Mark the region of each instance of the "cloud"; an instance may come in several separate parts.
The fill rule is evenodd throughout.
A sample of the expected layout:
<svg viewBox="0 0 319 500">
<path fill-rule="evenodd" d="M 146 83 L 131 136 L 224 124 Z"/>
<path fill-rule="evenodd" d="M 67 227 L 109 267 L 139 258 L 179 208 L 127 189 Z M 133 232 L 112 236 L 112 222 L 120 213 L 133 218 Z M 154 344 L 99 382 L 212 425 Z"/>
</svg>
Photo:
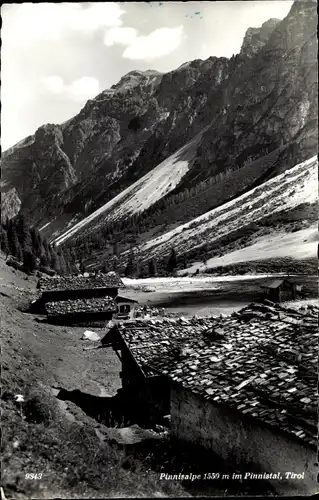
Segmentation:
<svg viewBox="0 0 319 500">
<path fill-rule="evenodd" d="M 93 31 L 101 27 L 107 27 L 120 26 L 122 23 L 121 17 L 125 12 L 118 3 L 112 3 L 103 2 L 99 3 L 93 3 L 86 9 L 81 8 L 78 3 L 76 4 L 78 8 L 77 15 L 72 18 L 71 26 L 82 31 Z M 67 5 L 73 5 L 72 3 Z"/>
<path fill-rule="evenodd" d="M 64 82 L 62 77 L 53 75 L 52 76 L 44 77 L 42 81 L 44 85 L 47 89 L 48 90 L 54 93 L 59 93 L 63 91 L 64 89 Z"/>
<path fill-rule="evenodd" d="M 106 33 L 104 40 L 104 44 L 107 46 L 111 46 L 115 44 L 124 45 L 130 45 L 137 36 L 137 30 L 133 28 L 129 27 L 118 27 L 112 28 Z"/>
<path fill-rule="evenodd" d="M 135 60 L 141 60 L 150 61 L 154 59 L 162 57 L 174 51 L 181 44 L 183 36 L 183 25 L 175 28 L 160 28 L 155 30 L 146 36 L 139 36 L 133 39 L 129 46 L 125 50 L 123 54 L 124 58 Z"/>
<path fill-rule="evenodd" d="M 125 12 L 119 4 L 111 2 L 103 2 L 99 3 L 90 3 L 85 7 L 78 3 L 38 3 L 25 3 L 18 5 L 7 5 L 5 9 L 2 9 L 2 38 L 5 45 L 7 44 L 19 47 L 30 46 L 34 42 L 41 40 L 57 41 L 69 30 L 74 30 L 89 34 L 100 28 L 116 27 L 122 24 L 122 16 Z"/>
<path fill-rule="evenodd" d="M 68 91 L 70 95 L 74 100 L 81 101 L 94 97 L 98 94 L 99 90 L 99 82 L 96 78 L 90 77 L 83 77 L 77 80 L 76 80 L 68 87 Z"/>
<path fill-rule="evenodd" d="M 85 101 L 90 98 L 95 97 L 99 92 L 99 82 L 96 78 L 92 77 L 83 77 L 74 81 L 70 85 L 66 85 L 62 77 L 54 75 L 42 78 L 42 83 L 45 89 L 46 90 L 55 94 L 63 94 L 75 101 L 81 102 Z"/>
<path fill-rule="evenodd" d="M 203 43 L 201 46 L 199 56 L 200 59 L 204 60 L 210 57 L 210 51 L 209 47 L 207 43 Z"/>
</svg>

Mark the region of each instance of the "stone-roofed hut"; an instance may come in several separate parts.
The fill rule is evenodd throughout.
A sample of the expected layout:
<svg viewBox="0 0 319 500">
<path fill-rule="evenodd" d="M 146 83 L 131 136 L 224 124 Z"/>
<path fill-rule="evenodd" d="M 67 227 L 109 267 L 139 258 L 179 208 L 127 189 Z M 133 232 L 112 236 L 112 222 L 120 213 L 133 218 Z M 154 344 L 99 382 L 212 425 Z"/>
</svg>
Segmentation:
<svg viewBox="0 0 319 500">
<path fill-rule="evenodd" d="M 117 312 L 117 306 L 115 300 L 111 297 L 102 297 L 104 298 L 80 299 L 51 302 L 46 303 L 45 307 L 48 319 L 51 323 L 60 324 L 70 324 L 68 325 L 83 323 L 87 324 L 104 323 L 112 319 L 112 314 Z"/>
<path fill-rule="evenodd" d="M 41 278 L 38 283 L 37 287 L 42 293 L 42 297 L 35 306 L 40 310 L 44 309 L 50 322 L 61 324 L 76 324 L 80 323 L 104 325 L 106 321 L 111 320 L 113 315 L 118 309 L 116 299 L 118 295 L 118 289 L 125 287 L 119 276 L 114 271 L 107 274 L 89 274 L 74 276 L 57 276 L 50 278 Z"/>
<path fill-rule="evenodd" d="M 124 284 L 116 272 L 110 272 L 106 274 L 101 273 L 88 275 L 89 276 L 81 275 L 57 276 L 45 278 L 41 278 L 38 283 L 37 287 L 42 293 L 42 300 L 45 302 L 54 302 L 63 300 L 96 298 L 107 297 L 116 297 L 118 294 L 118 289 L 124 287 Z"/>
<path fill-rule="evenodd" d="M 170 382 L 166 376 L 146 365 L 143 365 L 136 360 L 134 351 L 134 347 L 130 345 L 129 338 L 135 337 L 137 345 L 143 345 L 143 336 L 148 336 L 150 332 L 147 333 L 147 325 L 143 325 L 143 320 L 138 321 L 136 320 L 114 326 L 105 336 L 102 340 L 103 346 L 112 346 L 114 350 L 121 362 L 122 368 L 120 375 L 122 382 L 122 394 L 129 400 L 133 400 L 135 406 L 140 408 L 140 423 L 149 426 L 156 423 L 160 423 L 163 416 L 169 413 L 170 409 Z M 135 324 L 136 327 L 132 332 L 131 323 Z"/>
<path fill-rule="evenodd" d="M 268 302 L 268 304 L 253 304 L 227 318 L 136 320 L 113 328 L 103 339 L 103 343 L 113 345 L 122 362 L 122 384 L 129 388 L 131 394 L 145 391 L 144 401 L 149 390 L 157 406 L 153 416 L 163 415 L 170 407 L 172 435 L 177 438 L 219 453 L 221 457 L 238 468 L 255 473 L 281 473 L 282 478 L 271 483 L 278 492 L 311 494 L 317 491 L 316 474 L 317 418 L 317 407 L 318 307 L 298 310 L 285 308 Z M 300 474 L 299 479 L 285 476 L 285 472 Z M 142 404 L 144 394 L 139 394 L 135 404 Z M 152 389 L 153 380 L 157 382 L 157 395 Z"/>
<path fill-rule="evenodd" d="M 266 290 L 265 297 L 269 300 L 275 302 L 280 302 L 292 300 L 295 300 L 297 292 L 300 291 L 300 287 L 295 283 L 293 283 L 286 279 L 275 279 L 267 284 L 265 287 L 265 292 Z"/>
</svg>

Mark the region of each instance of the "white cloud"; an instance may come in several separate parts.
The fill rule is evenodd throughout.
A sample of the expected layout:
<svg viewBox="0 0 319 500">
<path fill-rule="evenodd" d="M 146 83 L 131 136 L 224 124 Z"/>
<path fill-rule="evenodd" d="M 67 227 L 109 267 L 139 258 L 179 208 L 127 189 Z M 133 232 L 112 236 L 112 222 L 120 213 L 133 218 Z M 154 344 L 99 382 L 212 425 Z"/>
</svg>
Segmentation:
<svg viewBox="0 0 319 500">
<path fill-rule="evenodd" d="M 202 44 L 201 49 L 199 54 L 199 58 L 203 60 L 204 60 L 211 56 L 209 47 L 207 43 L 203 43 L 205 44 Z"/>
<path fill-rule="evenodd" d="M 0 119 L 1 117 L 1 147 L 5 150 L 20 140 L 27 135 L 23 127 L 23 120 L 21 119 L 25 114 L 25 109 L 29 106 L 34 107 L 36 95 L 28 82 L 20 81 L 13 81 L 5 77 L 5 73 L 2 74 L 1 89 L 1 105 L 2 103 Z"/>
<path fill-rule="evenodd" d="M 64 89 L 64 82 L 62 78 L 62 77 L 54 75 L 46 77 L 42 79 L 42 81 L 44 85 L 47 89 L 48 90 L 54 93 L 59 93 L 63 91 Z"/>
<path fill-rule="evenodd" d="M 99 92 L 99 82 L 96 78 L 92 77 L 83 77 L 74 81 L 70 85 L 66 85 L 62 77 L 54 75 L 52 75 L 42 79 L 42 83 L 47 91 L 51 92 L 55 94 L 64 94 L 74 101 L 83 102 L 91 98 L 96 96 Z"/>
<path fill-rule="evenodd" d="M 81 8 L 79 4 L 76 4 L 77 8 L 77 15 L 71 17 L 71 26 L 82 31 L 93 31 L 101 27 L 107 27 L 120 26 L 122 23 L 121 17 L 125 12 L 118 3 L 109 2 L 102 2 L 98 3 L 93 3 L 86 9 Z M 70 5 L 74 4 L 67 4 Z"/>
<path fill-rule="evenodd" d="M 115 44 L 128 45 L 132 43 L 137 36 L 137 30 L 133 28 L 129 27 L 118 27 L 112 28 L 106 33 L 104 40 L 104 44 L 107 46 L 111 46 Z"/>
<path fill-rule="evenodd" d="M 25 3 L 18 5 L 7 6 L 2 12 L 2 38 L 5 45 L 7 44 L 19 47 L 31 46 L 34 41 L 42 40 L 58 41 L 67 30 L 75 30 L 84 33 L 91 33 L 100 28 L 111 27 L 116 27 L 122 24 L 122 16 L 125 12 L 118 3 L 109 2 L 103 2 L 99 3 L 89 3 L 87 7 L 83 7 L 81 4 L 63 3 Z"/>
<path fill-rule="evenodd" d="M 172 52 L 181 44 L 183 35 L 183 25 L 175 28 L 160 28 L 155 30 L 148 35 L 136 37 L 125 50 L 123 54 L 123 57 L 128 59 L 149 61 L 154 59 L 159 58 Z"/>
<path fill-rule="evenodd" d="M 70 95 L 74 100 L 81 101 L 94 97 L 98 94 L 99 90 L 99 82 L 96 78 L 90 77 L 83 77 L 77 80 L 76 80 L 68 87 L 68 91 Z"/>
</svg>

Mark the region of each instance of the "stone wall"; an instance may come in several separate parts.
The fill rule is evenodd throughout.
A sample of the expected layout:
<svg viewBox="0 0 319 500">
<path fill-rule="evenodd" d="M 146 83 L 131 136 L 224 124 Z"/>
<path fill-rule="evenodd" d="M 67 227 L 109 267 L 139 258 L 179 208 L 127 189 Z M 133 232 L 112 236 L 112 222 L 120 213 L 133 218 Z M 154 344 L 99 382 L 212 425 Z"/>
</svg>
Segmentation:
<svg viewBox="0 0 319 500">
<path fill-rule="evenodd" d="M 171 391 L 171 430 L 174 437 L 199 445 L 211 450 L 236 468 L 246 472 L 281 472 L 284 479 L 270 481 L 273 486 L 279 494 L 300 494 L 311 495 L 318 491 L 318 485 L 316 481 L 317 468 L 313 465 L 317 462 L 315 450 L 292 437 L 287 436 L 269 428 L 260 423 L 255 419 L 248 418 L 230 409 L 215 405 L 213 401 L 206 400 L 192 392 L 174 385 Z M 285 472 L 291 472 L 299 474 L 304 473 L 304 479 L 285 480 Z"/>
</svg>

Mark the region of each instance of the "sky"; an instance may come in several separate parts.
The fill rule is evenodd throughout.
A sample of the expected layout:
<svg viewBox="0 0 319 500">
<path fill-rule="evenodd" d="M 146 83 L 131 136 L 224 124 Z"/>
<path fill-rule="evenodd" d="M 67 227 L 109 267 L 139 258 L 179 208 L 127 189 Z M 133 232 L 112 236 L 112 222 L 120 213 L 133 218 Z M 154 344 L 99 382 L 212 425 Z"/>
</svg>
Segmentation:
<svg viewBox="0 0 319 500">
<path fill-rule="evenodd" d="M 1 93 L 1 147 L 5 150 L 27 136 L 34 133 L 38 127 L 46 123 L 61 123 L 78 113 L 88 100 L 119 81 L 122 76 L 135 69 L 143 70 L 154 69 L 163 72 L 171 71 L 187 61 L 195 59 L 205 59 L 211 56 L 229 57 L 239 52 L 246 30 L 250 27 L 258 27 L 270 18 L 284 19 L 292 5 L 292 1 L 260 0 L 255 1 L 179 2 L 152 2 L 42 3 L 2 4 Z"/>
</svg>

